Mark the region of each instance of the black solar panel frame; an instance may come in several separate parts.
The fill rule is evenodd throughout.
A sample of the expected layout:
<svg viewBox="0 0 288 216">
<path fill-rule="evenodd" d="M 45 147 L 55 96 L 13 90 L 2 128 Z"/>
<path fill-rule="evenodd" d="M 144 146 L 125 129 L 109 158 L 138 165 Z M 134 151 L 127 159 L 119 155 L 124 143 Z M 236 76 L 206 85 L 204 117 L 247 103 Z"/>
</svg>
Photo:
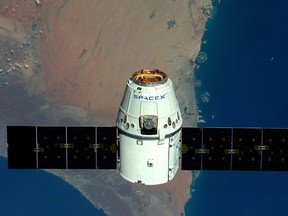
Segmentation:
<svg viewBox="0 0 288 216">
<path fill-rule="evenodd" d="M 227 150 L 231 150 L 232 139 L 232 128 L 203 128 L 203 148 L 205 149 L 205 153 L 203 153 L 202 160 L 202 169 L 205 170 L 231 170 L 231 153 Z"/>
<path fill-rule="evenodd" d="M 69 145 L 68 152 L 68 169 L 96 169 L 96 128 L 94 127 L 67 127 L 67 142 Z"/>
<path fill-rule="evenodd" d="M 182 146 L 181 167 L 182 170 L 201 170 L 201 166 L 202 154 L 198 153 L 197 154 L 197 150 L 202 149 L 202 128 L 184 127 L 182 129 L 182 140 L 181 138 Z"/>
<path fill-rule="evenodd" d="M 37 168 L 37 154 L 35 150 L 37 146 L 36 141 L 36 127 L 34 126 L 7 126 L 7 133 L 8 155 L 8 168 L 11 169 L 33 169 Z"/>
</svg>

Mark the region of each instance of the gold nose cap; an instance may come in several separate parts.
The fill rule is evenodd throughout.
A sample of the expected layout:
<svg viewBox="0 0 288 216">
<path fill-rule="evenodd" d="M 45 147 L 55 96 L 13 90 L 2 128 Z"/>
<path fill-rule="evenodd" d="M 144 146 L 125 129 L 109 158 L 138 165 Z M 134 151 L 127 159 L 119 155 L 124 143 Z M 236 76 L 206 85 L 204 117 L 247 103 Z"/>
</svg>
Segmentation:
<svg viewBox="0 0 288 216">
<path fill-rule="evenodd" d="M 163 72 L 156 69 L 152 70 L 147 69 L 143 69 L 143 70 L 133 73 L 131 79 L 136 83 L 140 85 L 153 85 L 162 84 L 166 82 L 167 80 L 167 75 Z"/>
</svg>

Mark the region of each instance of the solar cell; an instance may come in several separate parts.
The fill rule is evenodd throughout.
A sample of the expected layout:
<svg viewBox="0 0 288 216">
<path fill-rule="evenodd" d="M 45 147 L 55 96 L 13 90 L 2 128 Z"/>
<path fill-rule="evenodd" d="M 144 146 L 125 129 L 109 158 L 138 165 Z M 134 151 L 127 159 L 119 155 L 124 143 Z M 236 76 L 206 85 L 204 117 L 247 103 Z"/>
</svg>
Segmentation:
<svg viewBox="0 0 288 216">
<path fill-rule="evenodd" d="M 232 129 L 230 128 L 203 128 L 203 147 L 205 150 L 203 154 L 202 165 L 202 169 L 205 170 L 230 170 L 231 168 L 231 152 L 228 150 L 231 150 L 231 135 Z"/>
<path fill-rule="evenodd" d="M 38 168 L 43 169 L 65 169 L 66 167 L 66 127 L 49 127 L 39 126 L 38 128 L 37 126 L 38 151 Z"/>
<path fill-rule="evenodd" d="M 255 170 L 253 171 L 259 170 L 260 172 L 261 160 L 261 152 L 259 149 L 261 145 L 262 138 L 261 134 L 261 129 L 249 128 L 233 128 L 233 135 L 232 133 L 233 139 L 233 146 L 234 154 L 232 154 L 232 170 L 245 170 L 250 171 Z"/>
<path fill-rule="evenodd" d="M 201 154 L 198 150 L 202 149 L 202 129 L 200 128 L 188 128 L 183 127 L 182 130 L 182 150 L 181 165 L 181 169 L 184 170 L 200 170 L 201 168 Z"/>
<path fill-rule="evenodd" d="M 116 169 L 117 167 L 117 138 L 116 127 L 97 127 L 96 136 L 97 134 L 97 150 L 96 148 L 97 156 L 97 160 L 96 158 L 97 164 L 97 169 Z"/>
<path fill-rule="evenodd" d="M 262 158 L 262 170 L 265 171 L 288 171 L 288 130 L 286 129 L 263 129 L 263 137 Z"/>
<path fill-rule="evenodd" d="M 67 127 L 68 153 L 68 169 L 96 169 L 96 138 L 95 134 L 96 132 L 96 128 L 94 127 Z"/>
<path fill-rule="evenodd" d="M 37 145 L 36 144 L 36 127 L 34 126 L 7 126 L 7 133 L 8 155 L 8 168 L 11 169 L 32 169 L 37 167 L 36 160 L 36 154 L 35 149 Z"/>
</svg>

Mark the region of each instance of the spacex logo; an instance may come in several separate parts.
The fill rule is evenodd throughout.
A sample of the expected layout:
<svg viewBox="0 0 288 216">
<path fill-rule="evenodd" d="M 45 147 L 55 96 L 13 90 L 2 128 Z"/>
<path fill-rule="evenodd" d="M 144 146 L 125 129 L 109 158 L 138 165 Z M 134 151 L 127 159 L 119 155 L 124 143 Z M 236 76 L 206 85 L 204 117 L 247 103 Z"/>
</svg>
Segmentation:
<svg viewBox="0 0 288 216">
<path fill-rule="evenodd" d="M 157 96 L 146 96 L 138 95 L 134 94 L 134 99 L 145 100 L 147 100 L 152 101 L 165 99 L 166 94 Z"/>
</svg>

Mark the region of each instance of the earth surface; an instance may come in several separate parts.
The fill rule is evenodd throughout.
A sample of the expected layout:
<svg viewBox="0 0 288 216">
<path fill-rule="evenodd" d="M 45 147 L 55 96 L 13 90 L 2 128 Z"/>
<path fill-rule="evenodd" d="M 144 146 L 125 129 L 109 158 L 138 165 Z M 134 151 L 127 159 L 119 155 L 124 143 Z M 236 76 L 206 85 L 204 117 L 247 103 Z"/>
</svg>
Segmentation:
<svg viewBox="0 0 288 216">
<path fill-rule="evenodd" d="M 118 1 L 114 0 L 103 1 L 97 0 L 67 1 L 2 0 L 0 4 L 0 124 L 0 155 L 7 158 L 6 125 L 79 125 L 110 126 L 115 125 L 115 120 L 126 82 L 133 72 L 146 68 L 163 70 L 172 79 L 184 120 L 185 126 L 195 126 L 199 118 L 199 109 L 196 103 L 194 87 L 197 83 L 194 78 L 195 62 L 199 53 L 206 22 L 213 10 L 211 0 L 165 1 L 141 0 L 137 1 L 127 0 Z M 122 179 L 117 171 L 104 171 L 46 170 L 71 184 L 78 190 L 97 208 L 102 208 L 107 215 L 183 215 L 185 203 L 191 198 L 190 188 L 191 182 L 197 175 L 192 176 L 191 172 L 179 170 L 174 180 L 166 184 L 155 186 L 148 186 L 132 184 Z"/>
</svg>

